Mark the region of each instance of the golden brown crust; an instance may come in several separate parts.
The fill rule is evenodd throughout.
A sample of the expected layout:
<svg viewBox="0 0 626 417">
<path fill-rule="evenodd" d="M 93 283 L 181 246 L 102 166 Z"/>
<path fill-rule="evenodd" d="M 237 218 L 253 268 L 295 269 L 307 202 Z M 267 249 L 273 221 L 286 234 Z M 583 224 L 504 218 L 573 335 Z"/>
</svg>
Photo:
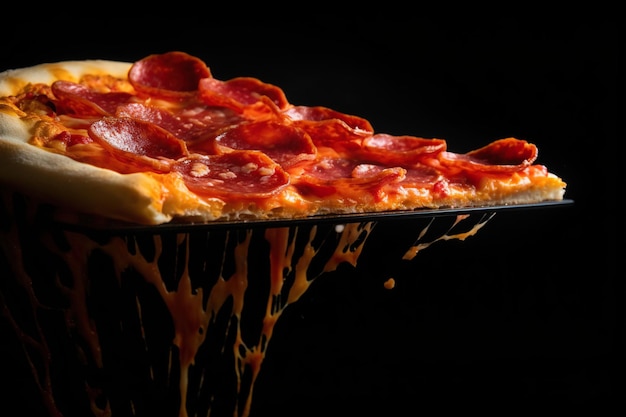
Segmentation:
<svg viewBox="0 0 626 417">
<path fill-rule="evenodd" d="M 171 220 L 172 216 L 162 212 L 166 189 L 156 180 L 141 173 L 126 175 L 85 164 L 80 164 L 65 156 L 53 153 L 28 144 L 36 127 L 36 122 L 9 105 L 0 103 L 0 152 L 3 156 L 0 166 L 0 182 L 28 195 L 34 195 L 45 201 L 65 207 L 70 200 L 72 209 L 121 220 L 146 224 L 158 224 Z M 71 61 L 39 65 L 27 68 L 7 71 L 0 75 L 0 96 L 10 96 L 16 94 L 29 83 L 50 83 L 58 79 L 76 81 L 86 74 L 106 74 L 124 78 L 131 64 L 122 62 L 96 60 L 92 61 Z"/>
<path fill-rule="evenodd" d="M 72 202 L 73 209 L 123 220 L 145 223 L 160 223 L 171 220 L 171 216 L 162 213 L 162 205 L 164 198 L 164 190 L 159 182 L 143 174 L 123 175 L 115 172 L 76 162 L 67 157 L 44 150 L 26 143 L 30 135 L 31 126 L 22 120 L 4 112 L 0 112 L 0 129 L 1 134 L 0 149 L 3 158 L 0 167 L 0 179 L 2 183 L 28 195 L 33 195 L 51 203 L 66 206 L 68 201 Z"/>
</svg>

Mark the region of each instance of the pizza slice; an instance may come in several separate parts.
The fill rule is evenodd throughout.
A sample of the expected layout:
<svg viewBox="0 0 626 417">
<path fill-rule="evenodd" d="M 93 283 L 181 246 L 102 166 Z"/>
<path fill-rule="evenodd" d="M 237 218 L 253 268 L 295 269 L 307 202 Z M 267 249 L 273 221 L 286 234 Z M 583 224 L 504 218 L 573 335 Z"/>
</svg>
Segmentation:
<svg viewBox="0 0 626 417">
<path fill-rule="evenodd" d="M 538 146 L 518 138 L 503 138 L 461 155 L 448 149 L 445 139 L 411 136 L 395 136 L 375 131 L 368 120 L 321 106 L 293 105 L 280 88 L 249 76 L 226 80 L 215 78 L 204 61 L 181 51 L 150 55 L 133 63 L 100 60 L 66 61 L 1 72 L 0 78 L 0 185 L 73 213 L 137 224 L 154 225 L 172 222 L 213 222 L 229 220 L 292 219 L 321 215 L 522 204 L 563 200 L 566 183 L 537 162 Z"/>
</svg>

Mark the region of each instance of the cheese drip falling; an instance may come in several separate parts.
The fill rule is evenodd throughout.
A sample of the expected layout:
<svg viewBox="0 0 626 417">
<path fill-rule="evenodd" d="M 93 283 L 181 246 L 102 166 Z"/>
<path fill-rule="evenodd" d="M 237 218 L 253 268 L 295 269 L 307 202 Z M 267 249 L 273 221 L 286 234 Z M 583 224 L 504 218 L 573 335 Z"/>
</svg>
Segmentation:
<svg viewBox="0 0 626 417">
<path fill-rule="evenodd" d="M 435 239 L 424 242 L 423 239 L 425 235 L 436 218 L 431 219 L 430 223 L 422 229 L 416 241 L 406 252 L 402 259 L 407 260 L 412 260 L 417 254 L 419 252 L 427 248 L 438 241 L 453 240 L 459 240 L 463 241 L 469 237 L 475 235 L 496 213 L 490 213 L 485 215 L 467 231 L 459 232 L 454 232 L 454 229 L 463 221 L 471 217 L 467 214 L 457 215 L 455 220 L 448 230 Z"/>
<path fill-rule="evenodd" d="M 91 364 L 100 370 L 107 367 L 106 349 L 107 341 L 91 315 L 90 289 L 93 284 L 88 260 L 97 253 L 106 255 L 112 262 L 113 277 L 119 287 L 124 286 L 125 272 L 134 270 L 148 286 L 156 290 L 171 319 L 173 334 L 168 351 L 169 364 L 166 378 L 176 384 L 178 392 L 177 417 L 199 416 L 196 405 L 207 393 L 209 371 L 198 372 L 194 367 L 203 360 L 201 350 L 208 338 L 215 338 L 217 318 L 226 311 L 230 325 L 226 329 L 227 337 L 220 337 L 224 358 L 232 358 L 236 396 L 227 415 L 245 417 L 250 415 L 254 388 L 277 321 L 288 306 L 298 301 L 317 278 L 336 270 L 341 263 L 355 266 L 376 223 L 347 223 L 336 228 L 334 239 L 329 239 L 315 225 L 306 231 L 296 226 L 243 231 L 237 234 L 226 232 L 219 275 L 210 287 L 193 285 L 197 280 L 190 267 L 191 238 L 188 233 L 177 234 L 175 248 L 182 258 L 177 264 L 182 266 L 173 285 L 170 275 L 166 276 L 159 263 L 164 254 L 164 244 L 161 235 L 150 236 L 154 254 L 145 257 L 137 238 L 116 236 L 101 242 L 81 233 L 65 231 L 63 235 L 70 249 L 61 248 L 52 234 L 43 233 L 40 237 L 46 247 L 60 259 L 72 280 L 58 278 L 54 284 L 67 303 L 64 313 L 66 331 L 75 333 L 81 342 L 77 353 L 85 365 Z M 21 289 L 27 294 L 35 324 L 35 334 L 26 333 L 5 303 L 5 296 L 0 292 L 3 311 L 24 346 L 29 364 L 45 405 L 51 417 L 63 417 L 55 399 L 54 386 L 64 381 L 55 379 L 51 370 L 53 361 L 60 360 L 53 355 L 43 328 L 42 319 L 49 307 L 38 296 L 26 266 L 27 260 L 18 245 L 7 243 L 19 241 L 18 232 L 14 227 L 4 233 L 2 247 L 13 268 L 12 273 Z M 258 318 L 261 322 L 260 331 L 246 336 L 242 323 L 251 279 L 256 278 L 249 267 L 250 247 L 255 233 L 261 233 L 269 248 L 269 284 L 267 292 L 253 297 L 265 297 L 263 311 Z M 406 253 L 404 259 L 412 259 L 419 251 L 440 240 L 463 239 L 476 233 L 492 216 L 484 217 L 467 232 L 454 232 L 454 228 L 468 216 L 458 216 L 447 232 L 428 242 L 422 241 L 430 225 L 421 231 L 415 244 Z M 117 417 L 106 388 L 88 382 L 85 390 L 92 415 L 99 417 Z M 135 318 L 139 323 L 142 342 L 147 354 L 150 349 L 145 320 L 149 319 L 143 299 L 135 294 Z M 330 241 L 335 249 L 324 255 L 323 266 L 316 272 L 312 271 L 312 264 L 320 255 L 321 242 Z M 128 398 L 129 415 L 143 415 L 137 399 Z M 156 385 L 163 376 L 152 364 L 149 371 L 150 380 Z M 217 400 L 211 392 L 204 415 L 217 415 L 211 407 Z M 225 259 L 230 256 L 233 261 L 232 269 L 225 268 Z M 305 242 L 301 250 L 296 243 L 298 238 Z"/>
</svg>

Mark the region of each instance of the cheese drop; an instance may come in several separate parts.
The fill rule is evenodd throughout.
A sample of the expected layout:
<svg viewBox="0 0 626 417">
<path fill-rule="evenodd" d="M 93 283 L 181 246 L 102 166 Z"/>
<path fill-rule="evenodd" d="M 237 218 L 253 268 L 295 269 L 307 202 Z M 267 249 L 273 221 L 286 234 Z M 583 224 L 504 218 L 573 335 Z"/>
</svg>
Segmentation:
<svg viewBox="0 0 626 417">
<path fill-rule="evenodd" d="M 1 229 L 1 248 L 12 267 L 10 274 L 20 295 L 0 293 L 1 300 L 28 299 L 31 305 L 8 304 L 5 313 L 21 343 L 32 348 L 25 350 L 44 404 L 50 416 L 58 417 L 67 413 L 68 396 L 85 396 L 94 415 L 117 417 L 122 415 L 141 416 L 154 412 L 182 417 L 225 414 L 246 417 L 251 413 L 255 386 L 277 323 L 287 308 L 300 300 L 316 280 L 328 276 L 343 263 L 355 267 L 376 226 L 375 222 L 344 223 L 327 227 L 321 225 L 234 229 L 225 231 L 207 230 L 96 234 L 53 227 L 40 230 L 28 246 L 17 244 L 30 226 L 30 213 L 10 214 L 17 219 Z M 457 231 L 469 216 L 457 216 L 448 230 L 432 240 L 425 241 L 431 224 L 420 231 L 414 245 L 407 250 L 404 259 L 411 260 L 423 249 L 440 240 L 464 239 L 478 232 L 493 215 L 482 218 L 467 231 Z M 61 378 L 52 371 L 58 361 L 68 361 L 67 368 L 88 376 L 83 392 L 65 392 L 66 375 Z M 75 345 L 75 351 L 59 351 L 50 340 L 51 334 Z M 138 394 L 131 389 L 135 384 L 157 390 L 160 396 Z M 19 310 L 29 307 L 34 313 L 31 323 L 24 322 Z M 389 277 L 383 283 L 385 289 L 394 290 L 397 279 Z M 51 263 L 40 270 L 25 267 L 43 262 Z M 50 319 L 48 311 L 60 311 L 56 321 Z M 42 271 L 55 269 L 51 275 L 41 276 Z M 15 205 L 5 202 L 5 212 Z"/>
</svg>

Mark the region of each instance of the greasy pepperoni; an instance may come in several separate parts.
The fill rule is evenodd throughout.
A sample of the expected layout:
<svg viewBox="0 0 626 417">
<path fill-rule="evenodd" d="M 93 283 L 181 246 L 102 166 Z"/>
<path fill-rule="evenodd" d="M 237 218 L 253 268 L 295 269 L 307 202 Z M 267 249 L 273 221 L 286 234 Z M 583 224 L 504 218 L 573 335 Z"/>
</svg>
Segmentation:
<svg viewBox="0 0 626 417">
<path fill-rule="evenodd" d="M 426 157 L 446 150 L 446 142 L 441 139 L 429 139 L 411 136 L 395 136 L 387 134 L 376 134 L 363 139 L 363 156 L 376 162 L 388 165 L 413 165 Z"/>
<path fill-rule="evenodd" d="M 298 127 L 308 133 L 315 145 L 321 147 L 329 147 L 339 152 L 350 152 L 359 151 L 362 147 L 362 142 L 370 133 L 363 130 L 351 128 L 345 121 L 338 119 L 329 119 L 317 121 L 303 120 L 294 121 L 293 125 Z"/>
<path fill-rule="evenodd" d="M 148 161 L 150 165 L 161 170 L 166 170 L 172 160 L 182 158 L 188 154 L 185 143 L 164 129 L 152 123 L 126 117 L 119 118 L 105 117 L 91 125 L 88 130 L 89 136 L 115 155 L 128 159 Z"/>
<path fill-rule="evenodd" d="M 359 163 L 356 161 L 335 157 L 323 157 L 318 160 L 306 170 L 308 175 L 312 178 L 316 178 L 320 182 L 330 183 L 335 180 L 342 178 L 350 177 L 355 167 Z"/>
<path fill-rule="evenodd" d="M 164 108 L 153 106 L 149 106 L 139 103 L 131 103 L 124 106 L 120 106 L 117 110 L 115 115 L 118 117 L 124 117 L 137 119 L 155 124 L 167 130 L 182 140 L 188 135 L 195 136 L 193 131 L 187 127 L 185 123 L 178 118 L 176 118 L 172 112 Z"/>
<path fill-rule="evenodd" d="M 300 161 L 315 159 L 316 149 L 309 135 L 302 130 L 290 125 L 283 124 L 273 121 L 260 121 L 243 123 L 225 131 L 215 138 L 217 144 L 231 149 L 248 150 L 260 150 L 285 167 L 288 167 Z"/>
<path fill-rule="evenodd" d="M 439 156 L 439 161 L 444 167 L 474 172 L 509 173 L 519 171 L 529 166 L 536 160 L 538 152 L 536 146 L 525 141 L 513 138 L 508 138 L 495 141 L 479 149 L 463 154 L 459 154 L 447 152 L 442 152 Z"/>
<path fill-rule="evenodd" d="M 417 164 L 406 169 L 406 176 L 402 182 L 405 186 L 420 188 L 427 188 L 444 179 L 440 172 L 433 168 L 432 167 L 420 164 Z"/>
<path fill-rule="evenodd" d="M 513 138 L 505 138 L 493 142 L 483 147 L 467 153 L 466 155 L 479 160 L 487 164 L 496 165 L 528 166 L 534 162 L 539 154 L 536 146 L 525 141 Z"/>
<path fill-rule="evenodd" d="M 77 83 L 66 81 L 56 81 L 51 85 L 51 89 L 57 100 L 56 104 L 57 108 L 57 112 L 71 114 L 79 116 L 105 116 L 114 114 L 118 106 L 130 102 L 133 98 L 132 94 L 124 92 L 111 92 L 105 93 L 93 91 L 87 87 Z"/>
<path fill-rule="evenodd" d="M 265 198 L 275 194 L 289 184 L 289 175 L 275 162 L 266 155 L 258 151 L 235 151 L 219 155 L 195 156 L 180 160 L 173 165 L 174 170 L 181 173 L 186 184 L 191 191 L 199 195 L 220 197 L 225 199 L 250 198 Z"/>
<path fill-rule="evenodd" d="M 116 113 L 116 117 L 130 117 L 135 119 L 153 123 L 168 131 L 178 138 L 190 143 L 214 137 L 219 130 L 234 124 L 239 123 L 242 119 L 229 112 L 225 112 L 220 109 L 199 107 L 192 107 L 172 110 L 154 106 L 150 106 L 139 103 L 131 103 L 118 107 Z"/>
<path fill-rule="evenodd" d="M 200 96 L 203 102 L 211 106 L 215 106 L 226 107 L 241 113 L 252 107 L 267 107 L 267 104 L 273 105 L 279 110 L 283 110 L 287 108 L 289 104 L 282 89 L 273 85 L 265 83 L 255 78 L 247 77 L 239 77 L 226 81 L 221 81 L 214 78 L 205 78 L 201 80 L 199 84 Z"/>
<path fill-rule="evenodd" d="M 429 190 L 439 197 L 445 197 L 449 195 L 450 191 L 450 183 L 441 172 L 431 167 L 419 163 L 406 169 L 406 174 L 400 185 L 408 189 L 425 190 Z"/>
<path fill-rule="evenodd" d="M 129 70 L 128 77 L 129 81 L 138 92 L 157 97 L 176 99 L 184 99 L 194 95 L 198 89 L 200 79 L 211 77 L 211 71 L 202 60 L 183 52 L 175 51 L 162 54 L 156 54 L 150 55 L 134 63 Z"/>
<path fill-rule="evenodd" d="M 308 107 L 310 106 L 293 106 L 286 110 L 285 113 L 290 119 L 297 121 L 303 120 L 314 121 L 322 121 L 336 119 L 343 121 L 348 126 L 352 129 L 363 131 L 367 133 L 373 133 L 374 129 L 369 121 L 363 118 L 356 116 L 342 113 L 326 107 L 320 106 Z"/>
<path fill-rule="evenodd" d="M 228 86 L 232 89 L 238 91 L 242 94 L 248 93 L 252 102 L 247 103 L 250 104 L 264 96 L 268 98 L 281 110 L 287 109 L 289 103 L 282 89 L 274 85 L 260 81 L 259 79 L 251 77 L 238 77 L 227 81 Z"/>
<path fill-rule="evenodd" d="M 321 159 L 307 169 L 294 185 L 302 193 L 306 195 L 312 194 L 321 197 L 325 197 L 336 192 L 344 196 L 348 196 L 355 200 L 361 200 L 369 198 L 364 192 L 378 200 L 383 198 L 383 187 L 388 184 L 402 181 L 406 175 L 406 169 L 399 167 L 388 167 L 372 164 L 365 164 L 358 161 L 341 158 L 325 158 Z"/>
<path fill-rule="evenodd" d="M 320 181 L 330 183 L 342 179 L 349 179 L 358 182 L 368 181 L 378 177 L 382 172 L 385 175 L 390 172 L 387 167 L 373 164 L 365 164 L 358 160 L 340 158 L 324 157 L 318 161 L 307 170 L 307 175 Z M 402 178 L 406 171 L 402 168 Z"/>
</svg>

